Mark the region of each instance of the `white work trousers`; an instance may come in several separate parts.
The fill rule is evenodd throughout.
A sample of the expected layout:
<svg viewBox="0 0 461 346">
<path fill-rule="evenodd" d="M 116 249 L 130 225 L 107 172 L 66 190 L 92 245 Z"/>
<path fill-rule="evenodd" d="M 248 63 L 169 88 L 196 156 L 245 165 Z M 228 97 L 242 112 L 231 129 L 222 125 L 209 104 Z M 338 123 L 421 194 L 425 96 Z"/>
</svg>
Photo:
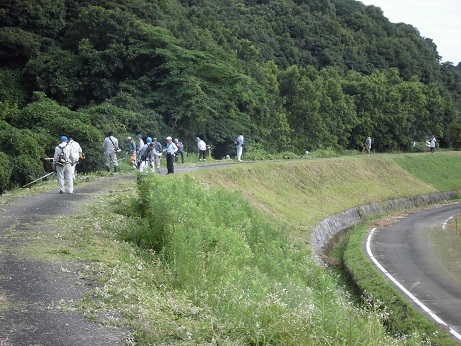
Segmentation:
<svg viewBox="0 0 461 346">
<path fill-rule="evenodd" d="M 148 165 L 146 161 L 140 161 L 142 162 L 138 162 L 138 171 L 141 172 L 148 171 Z"/>
<path fill-rule="evenodd" d="M 238 161 L 241 161 L 242 151 L 243 153 L 243 147 L 239 146 L 238 148 L 237 146 L 237 157 Z"/>
<path fill-rule="evenodd" d="M 160 174 L 160 156 L 155 156 L 151 161 L 152 172 L 156 172 Z"/>
<path fill-rule="evenodd" d="M 74 190 L 73 185 L 73 181 L 74 167 L 69 163 L 68 163 L 64 166 L 56 165 L 56 170 L 58 182 L 58 186 L 59 188 L 63 193 L 66 192 L 65 185 L 67 186 L 67 191 L 72 194 Z"/>
<path fill-rule="evenodd" d="M 115 151 L 111 151 L 109 152 L 105 152 L 106 160 L 105 166 L 109 168 L 110 170 L 110 164 L 112 163 L 114 167 L 117 166 L 118 168 L 118 160 Z"/>
</svg>

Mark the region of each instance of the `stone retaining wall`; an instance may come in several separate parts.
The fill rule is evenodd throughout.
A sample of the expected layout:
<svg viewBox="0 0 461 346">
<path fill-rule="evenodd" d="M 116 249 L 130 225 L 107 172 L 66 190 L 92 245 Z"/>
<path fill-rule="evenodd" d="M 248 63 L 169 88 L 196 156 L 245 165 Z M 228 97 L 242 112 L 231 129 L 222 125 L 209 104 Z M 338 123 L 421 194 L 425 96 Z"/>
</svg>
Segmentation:
<svg viewBox="0 0 461 346">
<path fill-rule="evenodd" d="M 369 216 L 384 213 L 416 207 L 443 202 L 444 201 L 457 199 L 459 196 L 459 191 L 452 191 L 450 192 L 442 192 L 404 198 L 378 203 L 356 207 L 324 219 L 314 230 L 311 237 L 311 243 L 313 255 L 316 260 L 320 262 L 320 255 L 323 250 L 329 241 L 337 234 L 355 226 L 363 222 L 363 219 Z"/>
</svg>

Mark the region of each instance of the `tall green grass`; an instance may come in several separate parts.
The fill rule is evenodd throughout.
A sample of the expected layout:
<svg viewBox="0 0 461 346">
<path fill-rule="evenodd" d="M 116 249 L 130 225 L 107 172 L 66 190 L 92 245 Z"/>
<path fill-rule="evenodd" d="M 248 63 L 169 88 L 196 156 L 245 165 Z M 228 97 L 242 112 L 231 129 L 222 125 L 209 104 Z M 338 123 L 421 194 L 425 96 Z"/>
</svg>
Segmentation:
<svg viewBox="0 0 461 346">
<path fill-rule="evenodd" d="M 133 331 L 133 342 L 139 345 L 391 345 L 451 344 L 446 335 L 439 336 L 436 331 L 410 319 L 413 315 L 396 315 L 397 311 L 410 310 L 409 305 L 399 301 L 387 284 L 366 286 L 378 292 L 367 292 L 360 307 L 349 295 L 333 272 L 312 262 L 309 248 L 310 230 L 323 218 L 358 205 L 437 191 L 431 179 L 422 180 L 415 177 L 413 161 L 436 158 L 414 155 L 379 155 L 234 165 L 213 170 L 197 171 L 190 175 L 155 176 L 150 174 L 139 176 L 137 198 L 119 196 L 117 202 L 105 204 L 117 206 L 119 217 L 95 221 L 119 232 L 123 240 L 117 260 L 95 264 L 95 271 L 105 279 L 92 295 L 121 310 Z M 369 282 L 381 282 L 378 273 L 358 260 L 350 267 Z M 447 156 L 451 166 L 461 163 L 461 155 L 450 153 L 439 154 Z M 445 182 L 444 189 L 460 189 L 461 182 L 450 178 L 450 182 Z M 360 234 L 355 247 L 348 248 L 349 254 L 361 255 Z M 401 330 L 398 318 L 409 319 L 407 326 Z M 391 302 L 396 302 L 399 309 L 393 307 Z"/>
<path fill-rule="evenodd" d="M 359 307 L 354 305 L 346 292 L 337 286 L 336 278 L 330 274 L 328 270 L 313 263 L 303 242 L 289 241 L 286 230 L 277 228 L 261 212 L 256 210 L 240 193 L 212 187 L 188 175 L 161 177 L 150 175 L 139 180 L 139 209 L 146 222 L 143 227 L 131 228 L 124 232 L 125 240 L 135 241 L 147 250 L 154 250 L 167 268 L 170 275 L 166 285 L 173 291 L 185 293 L 194 305 L 210 321 L 209 328 L 202 328 L 199 333 L 193 328 L 185 330 L 190 342 L 185 344 L 196 344 L 205 339 L 211 344 L 260 345 L 381 345 L 398 344 L 399 341 L 388 336 L 383 326 L 388 315 L 373 305 Z M 159 334 L 143 330 L 144 340 L 158 340 Z M 197 316 L 178 316 L 177 318 L 201 318 Z M 419 336 L 408 338 L 418 344 Z"/>
</svg>

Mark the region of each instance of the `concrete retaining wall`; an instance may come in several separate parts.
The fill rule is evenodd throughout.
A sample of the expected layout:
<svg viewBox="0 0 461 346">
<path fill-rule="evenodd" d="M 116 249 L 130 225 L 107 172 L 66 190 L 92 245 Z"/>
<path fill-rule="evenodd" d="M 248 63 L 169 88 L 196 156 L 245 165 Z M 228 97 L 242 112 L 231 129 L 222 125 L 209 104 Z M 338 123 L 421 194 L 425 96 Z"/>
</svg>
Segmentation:
<svg viewBox="0 0 461 346">
<path fill-rule="evenodd" d="M 399 210 L 403 210 L 415 207 L 419 207 L 431 204 L 439 203 L 444 201 L 457 199 L 459 195 L 459 191 L 452 191 L 450 192 L 442 192 L 404 198 L 378 203 L 356 207 L 336 215 L 324 219 L 314 230 L 311 237 L 311 243 L 313 255 L 316 260 L 320 262 L 320 255 L 323 250 L 329 241 L 337 234 L 361 223 L 366 217 L 382 213 L 386 213 Z"/>
</svg>

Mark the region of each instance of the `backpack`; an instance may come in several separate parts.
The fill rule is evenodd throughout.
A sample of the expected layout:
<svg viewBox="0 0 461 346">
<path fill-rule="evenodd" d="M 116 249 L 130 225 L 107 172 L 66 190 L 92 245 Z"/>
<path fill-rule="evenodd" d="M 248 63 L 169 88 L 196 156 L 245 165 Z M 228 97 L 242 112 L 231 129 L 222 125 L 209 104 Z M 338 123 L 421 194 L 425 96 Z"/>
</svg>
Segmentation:
<svg viewBox="0 0 461 346">
<path fill-rule="evenodd" d="M 60 147 L 61 151 L 61 152 L 58 157 L 56 161 L 56 164 L 61 166 L 65 166 L 67 162 L 64 151 L 64 148 L 67 147 L 67 143 L 66 146 L 62 147 Z"/>
<path fill-rule="evenodd" d="M 155 142 L 156 151 L 160 153 L 162 152 L 162 147 L 161 143 L 157 141 L 158 142 Z"/>
</svg>

